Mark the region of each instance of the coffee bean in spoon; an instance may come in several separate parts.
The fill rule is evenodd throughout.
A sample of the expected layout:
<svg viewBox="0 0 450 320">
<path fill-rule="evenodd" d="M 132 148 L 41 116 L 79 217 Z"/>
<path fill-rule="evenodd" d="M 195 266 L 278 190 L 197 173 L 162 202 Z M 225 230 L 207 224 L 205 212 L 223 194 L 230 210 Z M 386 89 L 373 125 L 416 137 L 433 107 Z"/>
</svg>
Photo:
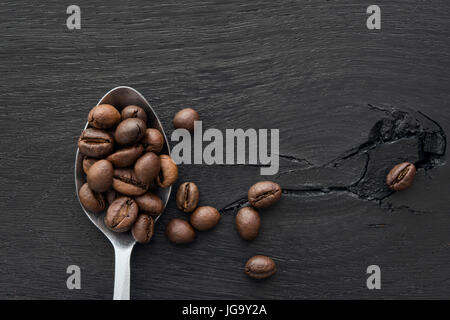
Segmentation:
<svg viewBox="0 0 450 320">
<path fill-rule="evenodd" d="M 99 160 L 99 159 L 92 158 L 84 155 L 83 158 L 82 165 L 84 173 L 87 174 L 87 173 L 89 169 L 93 164 Z"/>
<path fill-rule="evenodd" d="M 114 140 L 112 136 L 105 131 L 99 129 L 91 128 L 86 128 L 82 133 L 78 141 L 78 146 L 81 153 L 89 157 L 98 158 L 103 158 L 111 154 L 114 148 Z"/>
<path fill-rule="evenodd" d="M 186 129 L 190 131 L 194 131 L 194 121 L 198 121 L 199 119 L 199 115 L 197 111 L 192 108 L 185 108 L 176 113 L 173 120 L 173 124 L 176 129 L 181 128 Z"/>
<path fill-rule="evenodd" d="M 147 128 L 143 138 L 142 138 L 141 142 L 144 146 L 145 150 L 148 152 L 160 153 L 164 145 L 164 138 L 160 131 L 158 129 L 152 128 Z"/>
<path fill-rule="evenodd" d="M 170 220 L 166 227 L 166 234 L 169 240 L 174 243 L 179 244 L 184 244 L 192 242 L 195 238 L 195 231 L 191 225 L 187 221 L 180 219 L 177 218 Z"/>
<path fill-rule="evenodd" d="M 262 181 L 253 185 L 248 191 L 248 199 L 251 205 L 256 208 L 266 208 L 274 204 L 280 200 L 282 191 L 280 186 L 276 183 L 271 181 Z"/>
<path fill-rule="evenodd" d="M 170 156 L 166 155 L 160 155 L 160 172 L 157 178 L 158 185 L 163 188 L 166 188 L 170 186 L 177 180 L 178 176 L 178 168 L 176 164 Z"/>
<path fill-rule="evenodd" d="M 95 107 L 89 112 L 88 119 L 89 125 L 96 128 L 102 129 L 106 129 L 111 128 L 117 125 L 121 120 L 121 116 L 118 110 L 114 106 L 107 104 L 102 104 Z"/>
<path fill-rule="evenodd" d="M 196 209 L 190 216 L 190 222 L 192 226 L 196 229 L 200 231 L 205 231 L 211 229 L 216 226 L 219 222 L 221 218 L 220 214 L 216 208 L 209 206 L 201 206 Z"/>
<path fill-rule="evenodd" d="M 112 187 L 120 193 L 130 196 L 138 196 L 144 194 L 148 188 L 148 184 L 138 179 L 133 169 L 129 168 L 118 168 L 114 170 Z"/>
<path fill-rule="evenodd" d="M 256 255 L 248 260 L 245 266 L 245 273 L 249 276 L 256 279 L 262 279 L 267 278 L 273 275 L 277 270 L 275 262 L 269 257 L 261 255 Z"/>
<path fill-rule="evenodd" d="M 400 191 L 406 189 L 412 185 L 416 172 L 416 168 L 414 164 L 408 162 L 404 162 L 394 166 L 388 174 L 386 180 L 387 185 L 393 190 Z"/>
<path fill-rule="evenodd" d="M 111 230 L 115 232 L 124 232 L 128 231 L 136 220 L 138 215 L 138 207 L 135 201 L 128 197 L 122 197 L 113 201 L 113 202 L 108 208 L 104 221 L 107 227 Z"/>
<path fill-rule="evenodd" d="M 103 194 L 98 192 L 93 191 L 89 186 L 88 183 L 86 183 L 82 185 L 82 186 L 79 190 L 79 198 L 81 203 L 86 210 L 91 211 L 95 213 L 98 213 L 106 209 L 106 200 Z"/>
<path fill-rule="evenodd" d="M 199 198 L 199 190 L 196 184 L 192 182 L 186 182 L 181 184 L 177 192 L 176 197 L 176 202 L 178 209 L 179 209 L 187 213 L 194 211 L 198 204 Z"/>
<path fill-rule="evenodd" d="M 98 192 L 104 192 L 108 190 L 111 186 L 113 182 L 113 176 L 114 170 L 112 164 L 107 160 L 102 159 L 96 162 L 91 166 L 87 174 L 87 181 L 91 189 Z"/>
<path fill-rule="evenodd" d="M 147 123 L 147 115 L 145 111 L 140 107 L 135 105 L 129 105 L 122 110 L 121 113 L 122 120 L 124 120 L 130 118 L 138 118 L 144 121 L 144 123 Z"/>
<path fill-rule="evenodd" d="M 141 140 L 145 133 L 146 129 L 146 125 L 144 121 L 138 118 L 128 118 L 119 123 L 116 129 L 114 134 L 115 140 L 118 144 L 123 145 L 132 145 L 137 143 Z"/>
<path fill-rule="evenodd" d="M 107 159 L 108 160 L 117 168 L 126 167 L 132 166 L 143 152 L 143 146 L 140 144 L 132 146 L 131 146 L 120 149 L 108 156 Z"/>
<path fill-rule="evenodd" d="M 126 196 L 116 191 L 115 189 L 111 188 L 106 192 L 106 197 L 108 204 L 110 204 L 116 199 L 120 197 L 122 197 Z"/>
<path fill-rule="evenodd" d="M 239 210 L 236 216 L 235 223 L 239 234 L 243 239 L 248 240 L 252 240 L 256 238 L 258 234 L 261 225 L 261 221 L 259 213 L 254 209 L 250 207 L 244 207 Z"/>
<path fill-rule="evenodd" d="M 133 236 L 136 241 L 140 243 L 148 243 L 151 239 L 153 235 L 154 231 L 154 221 L 152 217 L 146 214 L 140 214 L 138 217 L 131 230 Z"/>
<path fill-rule="evenodd" d="M 163 212 L 164 208 L 164 204 L 162 200 L 155 194 L 150 192 L 146 192 L 146 193 L 140 196 L 138 196 L 134 198 L 139 207 L 139 211 L 142 213 L 151 215 L 152 216 L 157 216 L 161 214 Z"/>
<path fill-rule="evenodd" d="M 139 180 L 149 184 L 149 182 L 155 179 L 160 171 L 161 164 L 160 163 L 160 157 L 152 152 L 148 152 L 138 158 L 134 166 L 134 171 L 136 175 Z"/>
</svg>

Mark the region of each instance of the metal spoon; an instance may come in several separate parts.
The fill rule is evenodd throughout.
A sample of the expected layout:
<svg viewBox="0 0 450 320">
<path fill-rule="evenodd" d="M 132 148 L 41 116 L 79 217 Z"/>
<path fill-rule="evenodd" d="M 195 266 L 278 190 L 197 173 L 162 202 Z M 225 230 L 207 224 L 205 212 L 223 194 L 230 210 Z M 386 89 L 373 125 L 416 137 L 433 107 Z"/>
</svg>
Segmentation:
<svg viewBox="0 0 450 320">
<path fill-rule="evenodd" d="M 91 221 L 103 232 L 113 245 L 115 253 L 115 261 L 114 300 L 130 300 L 130 259 L 132 250 L 136 242 L 130 232 L 122 233 L 116 233 L 108 229 L 104 222 L 105 212 L 98 214 L 89 211 L 80 203 L 84 211 Z M 130 87 L 120 86 L 111 90 L 102 97 L 98 104 L 110 104 L 116 107 L 120 111 L 125 107 L 129 105 L 136 105 L 141 107 L 146 111 L 148 119 L 147 123 L 148 127 L 152 127 L 158 129 L 164 136 L 165 144 L 160 154 L 170 154 L 170 147 L 162 126 L 156 114 L 146 99 L 136 90 Z M 77 148 L 75 163 L 75 175 L 76 193 L 78 198 L 79 188 L 86 182 L 86 178 L 82 168 L 82 160 L 83 156 Z M 169 199 L 171 191 L 171 187 L 166 188 L 159 188 L 156 193 L 163 201 L 165 207 Z M 155 223 L 158 220 L 159 216 L 155 219 Z M 86 124 L 84 130 L 89 125 Z"/>
</svg>

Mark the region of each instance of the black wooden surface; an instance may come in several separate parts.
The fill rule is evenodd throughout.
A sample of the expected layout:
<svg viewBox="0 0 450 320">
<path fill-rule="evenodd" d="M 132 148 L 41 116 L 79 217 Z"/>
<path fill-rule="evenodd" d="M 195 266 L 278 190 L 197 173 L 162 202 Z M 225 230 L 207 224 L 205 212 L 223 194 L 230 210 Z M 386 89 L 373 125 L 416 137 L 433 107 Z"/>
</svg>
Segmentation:
<svg viewBox="0 0 450 320">
<path fill-rule="evenodd" d="M 169 135 L 172 131 L 171 119 L 176 111 L 188 105 L 197 108 L 206 128 L 280 128 L 281 173 L 271 178 L 289 190 L 275 207 L 262 211 L 262 229 L 255 242 L 241 240 L 234 227 L 234 210 L 225 210 L 221 222 L 213 231 L 200 233 L 193 244 L 181 247 L 170 244 L 164 235 L 164 226 L 172 217 L 185 217 L 171 201 L 156 227 L 156 234 L 150 245 L 136 245 L 132 256 L 131 295 L 133 299 L 204 299 L 405 298 L 448 298 L 450 293 L 450 239 L 449 166 L 442 160 L 431 170 L 420 169 L 412 189 L 375 201 L 345 188 L 362 178 L 367 165 L 374 172 L 398 160 L 417 159 L 417 143 L 403 138 L 396 144 L 384 143 L 378 147 L 368 163 L 364 149 L 330 174 L 327 164 L 366 142 L 372 126 L 387 114 L 379 109 L 391 106 L 409 113 L 420 111 L 439 123 L 445 133 L 450 129 L 450 44 L 449 1 L 375 1 L 382 9 L 382 31 L 369 31 L 366 27 L 366 8 L 373 3 L 366 1 L 108 1 L 98 2 L 81 0 L 82 30 L 70 31 L 66 29 L 66 3 L 59 1 L 2 1 L 0 8 L 0 213 L 0 298 L 111 299 L 113 288 L 114 251 L 106 238 L 89 222 L 76 199 L 73 173 L 76 142 L 88 113 L 102 95 L 117 85 L 130 85 L 143 93 L 154 107 Z M 196 181 L 201 191 L 201 204 L 224 208 L 244 197 L 250 184 L 262 179 L 256 166 L 181 165 L 179 181 Z M 256 254 L 270 255 L 278 265 L 278 274 L 265 282 L 252 281 L 242 271 L 247 259 Z M 366 289 L 366 267 L 374 263 L 382 267 L 382 290 Z M 73 263 L 82 268 L 82 290 L 66 289 L 66 268 Z M 319 183 L 319 191 L 304 191 Z M 327 192 L 322 187 L 334 187 Z"/>
</svg>

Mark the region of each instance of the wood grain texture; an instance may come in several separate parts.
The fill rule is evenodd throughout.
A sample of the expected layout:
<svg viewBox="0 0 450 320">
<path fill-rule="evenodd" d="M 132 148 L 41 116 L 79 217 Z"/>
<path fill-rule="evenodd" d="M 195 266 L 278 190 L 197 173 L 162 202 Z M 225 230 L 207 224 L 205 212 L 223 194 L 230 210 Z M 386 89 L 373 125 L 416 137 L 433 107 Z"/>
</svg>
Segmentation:
<svg viewBox="0 0 450 320">
<path fill-rule="evenodd" d="M 354 158 L 337 173 L 317 169 L 365 142 L 380 113 L 367 105 L 393 106 L 407 112 L 420 111 L 437 121 L 449 133 L 450 15 L 449 1 L 376 1 L 382 9 L 382 31 L 372 32 L 365 28 L 367 2 L 355 1 L 133 1 L 82 1 L 77 2 L 82 11 L 82 30 L 69 32 L 66 27 L 66 5 L 58 1 L 32 2 L 3 0 L 0 10 L 0 212 L 0 299 L 108 299 L 112 298 L 114 255 L 111 245 L 84 215 L 76 199 L 73 173 L 76 142 L 90 109 L 106 91 L 118 85 L 129 85 L 142 92 L 154 107 L 170 136 L 172 115 L 183 106 L 196 107 L 206 128 L 280 128 L 281 165 L 279 179 L 283 187 L 295 190 L 314 183 L 349 185 L 358 180 L 365 167 L 365 156 Z M 188 217 L 171 202 L 156 226 L 156 234 L 150 245 L 137 245 L 132 256 L 131 295 L 132 299 L 175 299 L 448 298 L 450 294 L 450 238 L 449 165 L 441 165 L 429 170 L 420 169 L 412 189 L 376 202 L 363 199 L 350 192 L 288 192 L 275 207 L 262 211 L 262 229 L 257 239 L 249 243 L 239 238 L 234 226 L 234 210 L 226 210 L 219 225 L 213 231 L 199 233 L 195 242 L 187 246 L 173 246 L 164 235 L 164 226 L 173 217 Z M 181 165 L 179 182 L 194 180 L 201 190 L 201 204 L 223 208 L 244 197 L 248 187 L 262 178 L 257 166 L 227 166 Z M 257 254 L 270 255 L 278 265 L 278 273 L 266 281 L 253 281 L 242 272 L 248 258 Z M 367 291 L 365 270 L 370 263 L 382 267 L 382 291 Z M 82 290 L 66 289 L 66 267 L 74 263 L 82 268 Z M 396 159 L 403 150 L 411 156 L 411 147 L 398 147 L 378 154 Z M 294 179 L 286 172 L 304 170 L 309 173 Z"/>
</svg>

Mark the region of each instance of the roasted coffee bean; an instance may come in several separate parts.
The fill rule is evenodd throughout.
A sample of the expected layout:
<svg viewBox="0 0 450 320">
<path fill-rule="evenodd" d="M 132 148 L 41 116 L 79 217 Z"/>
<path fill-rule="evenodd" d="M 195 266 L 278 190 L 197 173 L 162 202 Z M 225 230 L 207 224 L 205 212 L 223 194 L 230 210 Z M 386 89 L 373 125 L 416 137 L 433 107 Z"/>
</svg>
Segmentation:
<svg viewBox="0 0 450 320">
<path fill-rule="evenodd" d="M 154 221 L 152 217 L 148 215 L 144 214 L 140 214 L 138 217 L 131 230 L 133 236 L 136 241 L 140 243 L 148 243 L 151 239 L 153 235 L 154 231 Z"/>
<path fill-rule="evenodd" d="M 199 190 L 196 184 L 192 182 L 185 182 L 180 186 L 176 195 L 176 201 L 178 209 L 188 213 L 193 211 L 197 207 L 199 199 Z"/>
<path fill-rule="evenodd" d="M 190 222 L 192 226 L 196 229 L 200 231 L 205 231 L 211 229 L 217 225 L 221 218 L 220 214 L 216 208 L 209 206 L 201 206 L 196 209 L 192 214 L 190 218 Z"/>
<path fill-rule="evenodd" d="M 145 133 L 146 129 L 146 125 L 144 121 L 138 118 L 128 118 L 119 123 L 116 129 L 114 136 L 116 142 L 121 145 L 132 145 L 137 143 L 141 140 Z"/>
<path fill-rule="evenodd" d="M 256 279 L 260 279 L 267 278 L 273 275 L 277 271 L 275 262 L 270 258 L 266 256 L 260 255 L 256 255 L 248 260 L 245 266 L 245 273 L 249 276 Z"/>
<path fill-rule="evenodd" d="M 135 200 L 139 207 L 141 213 L 148 214 L 152 216 L 157 216 L 161 214 L 163 212 L 164 208 L 164 204 L 162 200 L 156 195 L 150 192 L 146 192 L 146 193 L 140 196 L 135 197 Z"/>
<path fill-rule="evenodd" d="M 102 130 L 93 128 L 89 128 L 84 130 L 80 137 L 78 141 L 78 145 L 80 152 L 89 157 L 98 158 L 103 158 L 107 156 L 112 153 L 114 146 L 114 141 L 112 136 L 108 133 Z"/>
<path fill-rule="evenodd" d="M 397 165 L 393 168 L 391 170 L 388 174 L 386 180 L 387 185 L 393 190 L 400 191 L 410 187 L 413 182 L 416 172 L 416 168 L 414 164 L 408 162 L 404 162 Z"/>
<path fill-rule="evenodd" d="M 138 118 L 144 121 L 144 123 L 147 123 L 147 115 L 145 111 L 141 107 L 134 105 L 129 105 L 123 109 L 121 113 L 122 119 L 123 120 L 130 118 Z"/>
<path fill-rule="evenodd" d="M 82 164 L 83 170 L 85 173 L 86 175 L 89 169 L 94 163 L 98 161 L 98 159 L 88 157 L 84 155 L 83 158 Z"/>
<path fill-rule="evenodd" d="M 181 219 L 175 218 L 168 223 L 166 227 L 166 235 L 170 241 L 179 244 L 183 244 L 192 242 L 195 238 L 195 231 L 191 225 L 186 221 Z"/>
<path fill-rule="evenodd" d="M 198 121 L 199 119 L 199 114 L 194 109 L 190 108 L 186 108 L 181 110 L 175 115 L 175 116 L 173 120 L 173 124 L 175 128 L 183 128 L 193 132 L 194 129 L 194 121 Z"/>
<path fill-rule="evenodd" d="M 137 160 L 134 167 L 134 171 L 138 179 L 148 184 L 155 179 L 158 175 L 160 171 L 160 159 L 155 153 L 151 152 L 147 152 L 138 159 Z"/>
<path fill-rule="evenodd" d="M 106 201 L 104 195 L 101 193 L 93 191 L 86 182 L 79 190 L 79 198 L 81 203 L 86 210 L 91 211 L 97 213 L 102 211 L 105 210 L 106 206 Z"/>
<path fill-rule="evenodd" d="M 123 194 L 131 196 L 136 196 L 144 194 L 148 188 L 148 184 L 139 180 L 134 172 L 134 170 L 129 168 L 119 168 L 114 170 L 113 181 L 112 185 L 115 190 Z"/>
<path fill-rule="evenodd" d="M 107 160 L 99 160 L 91 166 L 87 174 L 87 181 L 91 189 L 98 192 L 104 192 L 108 190 L 111 186 L 113 181 L 113 176 L 114 170 L 112 164 Z"/>
<path fill-rule="evenodd" d="M 116 191 L 115 189 L 111 188 L 107 191 L 106 196 L 106 197 L 108 204 L 111 204 L 115 199 L 126 196 Z"/>
<path fill-rule="evenodd" d="M 141 142 L 143 144 L 146 151 L 149 152 L 160 153 L 164 145 L 164 140 L 163 136 L 160 131 L 154 128 L 148 128 L 145 133 L 143 138 Z"/>
<path fill-rule="evenodd" d="M 161 169 L 159 174 L 157 177 L 157 181 L 159 186 L 163 188 L 166 188 L 170 186 L 177 180 L 178 176 L 178 169 L 176 164 L 170 156 L 166 155 L 160 155 L 160 163 Z"/>
<path fill-rule="evenodd" d="M 111 128 L 118 124 L 121 120 L 121 116 L 118 110 L 114 106 L 107 104 L 102 104 L 95 107 L 89 112 L 88 119 L 89 125 L 96 128 L 102 129 L 106 129 Z"/>
<path fill-rule="evenodd" d="M 120 149 L 107 157 L 107 161 L 108 159 L 116 168 L 123 167 L 128 167 L 134 164 L 139 157 L 143 152 L 143 146 L 139 144 L 134 146 L 127 147 Z"/>
<path fill-rule="evenodd" d="M 244 207 L 239 210 L 236 216 L 236 227 L 241 237 L 246 240 L 251 240 L 255 239 L 258 234 L 261 225 L 261 221 L 259 213 L 254 209 L 250 207 Z"/>
<path fill-rule="evenodd" d="M 280 200 L 282 191 L 280 186 L 276 183 L 271 181 L 262 181 L 255 184 L 249 189 L 248 194 L 248 199 L 251 205 L 256 208 L 265 208 L 270 206 L 274 204 Z"/>
<path fill-rule="evenodd" d="M 104 220 L 107 227 L 113 231 L 118 232 L 123 232 L 128 231 L 136 220 L 138 215 L 138 207 L 135 201 L 128 197 L 122 197 L 117 199 L 109 206 Z"/>
</svg>

